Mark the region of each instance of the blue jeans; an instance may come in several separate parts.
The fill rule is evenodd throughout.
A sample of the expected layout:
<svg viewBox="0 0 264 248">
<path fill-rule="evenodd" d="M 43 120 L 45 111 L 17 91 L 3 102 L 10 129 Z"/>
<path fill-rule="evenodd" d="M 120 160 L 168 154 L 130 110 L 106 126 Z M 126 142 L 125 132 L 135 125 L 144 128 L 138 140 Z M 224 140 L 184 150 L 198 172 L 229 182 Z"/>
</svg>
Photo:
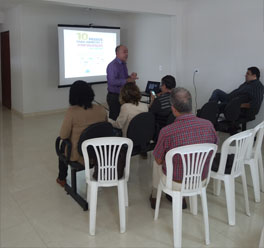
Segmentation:
<svg viewBox="0 0 264 248">
<path fill-rule="evenodd" d="M 228 101 L 228 94 L 223 91 L 219 89 L 215 89 L 217 90 L 214 90 L 209 100 L 211 102 L 213 101 L 218 103 L 219 101 L 223 103 L 227 103 Z"/>
</svg>

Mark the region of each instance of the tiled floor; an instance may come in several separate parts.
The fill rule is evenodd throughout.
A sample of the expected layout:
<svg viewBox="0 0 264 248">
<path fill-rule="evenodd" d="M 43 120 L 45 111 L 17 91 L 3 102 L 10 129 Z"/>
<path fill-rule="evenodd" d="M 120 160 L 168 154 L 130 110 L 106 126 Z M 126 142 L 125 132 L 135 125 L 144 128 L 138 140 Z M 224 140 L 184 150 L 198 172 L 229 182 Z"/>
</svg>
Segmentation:
<svg viewBox="0 0 264 248">
<path fill-rule="evenodd" d="M 127 231 L 124 235 L 119 233 L 119 221 L 117 195 L 117 190 L 113 188 L 100 190 L 98 196 L 96 236 L 89 236 L 89 219 L 88 212 L 84 212 L 65 192 L 55 181 L 57 174 L 57 159 L 54 148 L 54 141 L 58 134 L 62 119 L 64 114 L 56 114 L 34 117 L 21 118 L 5 109 L 0 109 L 0 145 L 1 177 L 0 181 L 1 199 L 1 226 L 0 247 L 7 247 L 156 247 L 173 247 L 172 226 L 172 215 L 170 203 L 164 197 L 162 200 L 159 219 L 155 222 L 153 219 L 154 211 L 150 208 L 148 199 L 151 189 L 152 159 L 149 153 L 148 160 L 143 160 L 138 157 L 132 157 L 130 180 L 128 185 L 130 206 L 126 209 L 127 221 Z M 258 247 L 261 229 L 264 224 L 264 194 L 261 193 L 261 203 L 255 203 L 253 197 L 253 190 L 251 186 L 248 187 L 251 213 L 251 218 L 245 215 L 241 183 L 236 182 L 236 209 L 237 225 L 233 227 L 228 226 L 224 192 L 223 189 L 219 198 L 212 195 L 212 184 L 210 183 L 207 191 L 209 214 L 211 247 Z M 188 209 L 183 211 L 183 230 L 182 241 L 183 247 L 206 247 L 204 243 L 203 222 L 200 203 L 198 216 L 191 215 Z M 85 193 L 85 183 L 79 183 L 80 193 Z M 79 181 L 83 180 L 83 175 L 79 175 Z M 249 183 L 251 178 L 247 176 Z"/>
</svg>

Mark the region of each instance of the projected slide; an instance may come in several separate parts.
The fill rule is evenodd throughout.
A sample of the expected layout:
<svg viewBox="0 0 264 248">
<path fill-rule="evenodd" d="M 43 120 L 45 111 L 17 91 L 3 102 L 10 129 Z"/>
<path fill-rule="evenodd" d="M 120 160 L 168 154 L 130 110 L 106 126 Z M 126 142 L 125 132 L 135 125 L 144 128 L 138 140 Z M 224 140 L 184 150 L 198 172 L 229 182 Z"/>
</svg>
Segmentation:
<svg viewBox="0 0 264 248">
<path fill-rule="evenodd" d="M 80 77 L 93 76 L 102 75 L 106 75 L 106 68 L 108 64 L 115 56 L 114 49 L 116 45 L 116 33 L 89 32 L 91 31 L 81 32 L 77 30 L 64 30 L 64 43 L 65 65 L 65 78 Z"/>
<path fill-rule="evenodd" d="M 107 66 L 115 57 L 115 47 L 120 44 L 120 28 L 116 27 L 92 27 L 65 25 L 59 24 L 58 27 L 59 54 L 60 78 L 59 87 L 70 86 L 75 80 L 83 80 L 89 83 L 99 83 L 106 82 L 106 70 Z"/>
</svg>

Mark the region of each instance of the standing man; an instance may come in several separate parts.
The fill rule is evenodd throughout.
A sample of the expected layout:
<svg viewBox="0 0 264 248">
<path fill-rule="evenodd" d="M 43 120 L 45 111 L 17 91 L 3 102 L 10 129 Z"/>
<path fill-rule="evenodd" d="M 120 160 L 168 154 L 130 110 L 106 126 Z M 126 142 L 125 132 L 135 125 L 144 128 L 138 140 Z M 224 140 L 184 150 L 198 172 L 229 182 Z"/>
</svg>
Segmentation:
<svg viewBox="0 0 264 248">
<path fill-rule="evenodd" d="M 176 118 L 173 123 L 161 129 L 158 140 L 153 153 L 155 159 L 153 163 L 153 187 L 150 199 L 151 207 L 155 209 L 156 198 L 157 190 L 160 179 L 165 180 L 166 183 L 166 171 L 165 156 L 168 151 L 174 148 L 182 146 L 194 144 L 209 143 L 217 144 L 218 140 L 216 132 L 211 122 L 207 120 L 196 117 L 192 112 L 192 98 L 190 92 L 183 88 L 173 88 L 170 96 L 172 113 Z M 176 155 L 173 160 L 173 181 L 172 186 L 174 190 L 180 190 L 183 176 L 183 167 L 181 159 Z M 202 180 L 206 178 L 208 174 L 208 165 L 205 165 L 202 175 Z M 187 208 L 185 200 L 183 201 L 183 208 Z"/>
<path fill-rule="evenodd" d="M 116 58 L 111 62 L 108 64 L 107 69 L 107 76 L 108 88 L 107 101 L 109 108 L 109 118 L 116 120 L 119 114 L 121 105 L 120 106 L 119 98 L 120 90 L 123 85 L 128 82 L 131 83 L 135 83 L 136 78 L 138 80 L 137 73 L 133 72 L 129 77 L 127 68 L 126 63 L 128 56 L 128 51 L 127 47 L 123 45 L 118 45 L 115 50 L 116 54 Z"/>
</svg>

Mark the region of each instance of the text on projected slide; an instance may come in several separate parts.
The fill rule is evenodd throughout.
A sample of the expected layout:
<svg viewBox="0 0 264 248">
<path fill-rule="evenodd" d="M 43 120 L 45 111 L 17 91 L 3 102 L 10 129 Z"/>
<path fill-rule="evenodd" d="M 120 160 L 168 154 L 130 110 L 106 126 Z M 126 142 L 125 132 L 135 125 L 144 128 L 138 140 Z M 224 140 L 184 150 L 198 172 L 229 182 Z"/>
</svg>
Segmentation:
<svg viewBox="0 0 264 248">
<path fill-rule="evenodd" d="M 106 68 L 109 62 L 114 59 L 115 55 L 114 47 L 116 46 L 116 34 L 114 33 L 95 32 L 89 31 L 85 32 L 81 32 L 77 30 L 64 30 L 64 43 L 65 65 L 65 78 L 83 77 L 92 76 L 102 75 L 106 75 Z"/>
</svg>

